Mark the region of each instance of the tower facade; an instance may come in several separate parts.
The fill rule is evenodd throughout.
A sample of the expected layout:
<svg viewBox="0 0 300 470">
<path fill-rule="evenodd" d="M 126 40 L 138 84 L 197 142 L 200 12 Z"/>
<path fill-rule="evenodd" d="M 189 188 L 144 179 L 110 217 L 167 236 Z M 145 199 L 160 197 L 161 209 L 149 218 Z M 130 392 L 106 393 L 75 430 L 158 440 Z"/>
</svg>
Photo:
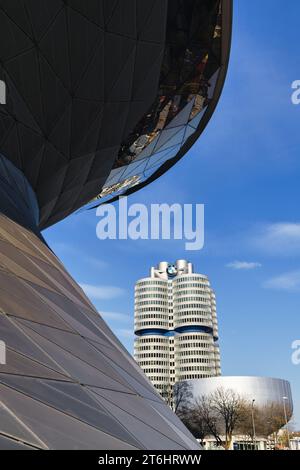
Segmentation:
<svg viewBox="0 0 300 470">
<path fill-rule="evenodd" d="M 137 362 L 154 385 L 163 396 L 167 396 L 175 382 L 187 380 L 217 376 L 221 374 L 218 340 L 218 329 L 215 294 L 207 277 L 202 274 L 195 273 L 192 264 L 185 260 L 177 260 L 175 264 L 160 262 L 157 267 L 151 268 L 149 277 L 138 280 L 135 287 L 135 332 L 136 336 L 134 354 Z"/>
</svg>

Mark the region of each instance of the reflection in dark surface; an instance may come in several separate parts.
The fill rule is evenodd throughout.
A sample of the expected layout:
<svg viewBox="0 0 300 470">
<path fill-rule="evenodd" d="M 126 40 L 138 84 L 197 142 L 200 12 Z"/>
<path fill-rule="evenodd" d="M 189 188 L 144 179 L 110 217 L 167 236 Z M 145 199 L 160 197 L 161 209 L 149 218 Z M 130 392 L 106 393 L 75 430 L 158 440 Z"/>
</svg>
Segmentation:
<svg viewBox="0 0 300 470">
<path fill-rule="evenodd" d="M 166 47 L 161 76 L 158 95 L 151 109 L 138 124 L 134 130 L 123 143 L 114 167 L 122 166 L 131 162 L 176 115 L 184 108 L 191 99 L 195 97 L 195 102 L 190 115 L 190 120 L 208 104 L 208 90 L 210 86 L 209 79 L 219 66 L 221 27 L 221 16 L 219 6 L 219 1 L 207 2 L 191 0 L 180 0 L 170 2 L 168 17 Z"/>
<path fill-rule="evenodd" d="M 221 66 L 222 18 L 221 0 L 171 0 L 168 7 L 168 18 L 166 32 L 166 44 L 156 99 L 148 113 L 140 120 L 133 131 L 122 144 L 112 170 L 100 194 L 96 199 L 120 195 L 133 186 L 146 180 L 166 161 L 175 156 L 185 142 L 198 128 L 205 111 L 212 99 Z"/>
</svg>

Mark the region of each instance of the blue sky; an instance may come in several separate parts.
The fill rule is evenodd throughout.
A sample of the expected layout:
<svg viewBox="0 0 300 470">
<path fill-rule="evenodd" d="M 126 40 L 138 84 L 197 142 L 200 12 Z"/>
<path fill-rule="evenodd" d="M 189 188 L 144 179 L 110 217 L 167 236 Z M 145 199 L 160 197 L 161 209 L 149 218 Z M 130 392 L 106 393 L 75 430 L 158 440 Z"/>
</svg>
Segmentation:
<svg viewBox="0 0 300 470">
<path fill-rule="evenodd" d="M 217 294 L 222 370 L 223 375 L 262 375 L 285 378 L 291 382 L 295 408 L 295 418 L 300 429 L 300 366 L 293 365 L 291 359 L 291 343 L 300 337 L 300 160 L 299 156 L 300 142 L 300 107 L 291 104 L 291 82 L 300 78 L 299 27 L 300 3 L 296 0 L 285 2 L 281 0 L 235 1 L 231 58 L 226 83 L 218 106 L 213 117 L 199 140 L 185 157 L 170 171 L 150 186 L 130 197 L 130 202 L 157 203 L 205 203 L 205 245 L 203 251 L 185 252 L 183 241 L 164 241 L 98 240 L 96 236 L 97 216 L 92 211 L 75 214 L 44 232 L 44 236 L 78 283 L 84 284 L 93 302 L 128 349 L 133 350 L 133 305 L 134 283 L 138 278 L 148 275 L 148 268 L 162 260 L 173 261 L 180 258 L 187 258 L 194 263 L 197 271 L 208 275 Z"/>
</svg>

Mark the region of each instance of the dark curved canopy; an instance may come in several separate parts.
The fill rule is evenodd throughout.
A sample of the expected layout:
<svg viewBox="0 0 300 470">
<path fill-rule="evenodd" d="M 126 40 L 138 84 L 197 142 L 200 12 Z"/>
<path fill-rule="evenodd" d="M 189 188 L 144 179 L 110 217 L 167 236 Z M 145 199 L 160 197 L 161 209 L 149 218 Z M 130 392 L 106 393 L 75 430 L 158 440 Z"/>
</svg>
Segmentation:
<svg viewBox="0 0 300 470">
<path fill-rule="evenodd" d="M 202 131 L 215 107 L 224 81 L 229 54 L 231 23 L 231 1 L 221 0 L 0 0 L 0 79 L 5 81 L 7 88 L 7 104 L 0 106 L 0 152 L 24 173 L 36 194 L 40 209 L 40 227 L 44 228 L 58 221 L 98 196 L 96 205 L 119 194 L 135 190 L 157 177 L 179 159 L 190 147 Z"/>
</svg>

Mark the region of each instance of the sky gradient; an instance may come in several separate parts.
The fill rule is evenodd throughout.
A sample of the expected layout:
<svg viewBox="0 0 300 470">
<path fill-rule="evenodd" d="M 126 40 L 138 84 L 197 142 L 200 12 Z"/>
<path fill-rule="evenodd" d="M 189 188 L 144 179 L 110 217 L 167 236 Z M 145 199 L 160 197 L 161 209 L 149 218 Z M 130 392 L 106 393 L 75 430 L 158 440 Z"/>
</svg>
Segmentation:
<svg viewBox="0 0 300 470">
<path fill-rule="evenodd" d="M 163 260 L 174 261 L 183 257 L 193 262 L 197 272 L 207 274 L 216 293 L 220 340 L 222 375 L 259 375 L 283 378 L 291 382 L 294 401 L 296 427 L 300 430 L 300 367 L 291 363 L 292 342 L 300 338 L 300 187 L 300 134 L 299 129 L 300 107 L 291 103 L 291 83 L 300 78 L 299 27 L 300 3 L 295 0 L 285 3 L 281 0 L 248 1 L 234 2 L 234 21 L 230 64 L 222 96 L 213 117 L 199 140 L 182 160 L 164 176 L 146 188 L 130 197 L 128 203 L 205 203 L 205 245 L 202 251 L 185 251 L 184 241 L 111 240 L 99 241 L 96 236 L 97 217 L 94 210 L 75 214 L 44 232 L 44 236 L 74 278 L 79 282 L 113 330 L 129 350 L 133 351 L 133 322 L 134 284 L 137 279 L 148 275 L 149 267 Z"/>
</svg>

